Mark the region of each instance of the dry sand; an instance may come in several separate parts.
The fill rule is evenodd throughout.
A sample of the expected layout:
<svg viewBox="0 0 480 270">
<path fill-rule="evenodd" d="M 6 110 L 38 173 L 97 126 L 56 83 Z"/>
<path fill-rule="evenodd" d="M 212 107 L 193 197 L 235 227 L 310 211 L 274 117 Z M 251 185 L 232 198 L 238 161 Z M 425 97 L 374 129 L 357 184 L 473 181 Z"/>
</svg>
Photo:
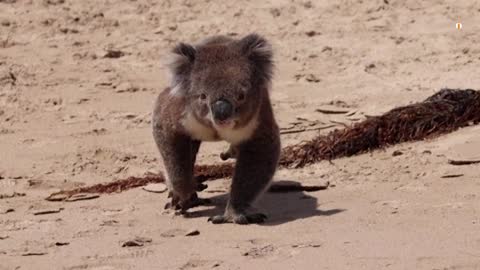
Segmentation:
<svg viewBox="0 0 480 270">
<path fill-rule="evenodd" d="M 304 193 L 266 194 L 256 206 L 269 214 L 269 221 L 262 225 L 213 225 L 207 222 L 207 217 L 222 210 L 229 181 L 225 179 L 212 182 L 202 196 L 214 198 L 216 206 L 198 208 L 190 219 L 163 213 L 166 195 L 146 192 L 140 188 L 87 201 L 47 203 L 43 198 L 55 191 L 159 171 L 158 154 L 151 136 L 150 117 L 153 99 L 168 84 L 161 58 L 178 41 L 195 41 L 208 35 L 219 34 L 243 35 L 255 31 L 265 35 L 274 45 L 277 65 L 272 97 L 279 124 L 284 128 L 321 127 L 336 121 L 347 123 L 425 98 L 442 87 L 479 88 L 480 38 L 480 2 L 471 0 L 452 1 L 386 0 L 299 1 L 293 0 L 259 1 L 184 0 L 180 1 L 126 0 L 121 1 L 67 0 L 0 0 L 0 194 L 15 197 L 0 199 L 0 269 L 391 269 L 480 269 L 480 165 L 452 166 L 447 163 L 449 158 L 480 158 L 480 126 L 472 126 L 433 140 L 404 144 L 373 153 L 316 164 L 303 169 L 278 171 L 275 180 L 291 180 L 309 184 L 329 182 L 335 186 L 323 191 Z M 202 145 L 199 163 L 221 162 L 218 154 L 227 146 L 221 143 Z M 310 138 L 317 132 L 305 132 L 282 136 L 284 146 Z M 353 116 L 321 114 L 317 108 L 339 108 L 356 112 Z M 124 55 L 119 58 L 104 58 L 108 50 L 120 50 Z M 122 247 L 122 243 L 138 238 L 139 247 Z M 183 236 L 188 230 L 199 230 L 199 236 Z M 52 210 L 55 214 L 33 215 L 40 210 Z M 464 25 L 460 31 L 454 27 L 458 20 Z M 451 174 L 462 175 L 455 178 L 441 178 Z M 402 155 L 391 155 L 400 150 Z"/>
</svg>

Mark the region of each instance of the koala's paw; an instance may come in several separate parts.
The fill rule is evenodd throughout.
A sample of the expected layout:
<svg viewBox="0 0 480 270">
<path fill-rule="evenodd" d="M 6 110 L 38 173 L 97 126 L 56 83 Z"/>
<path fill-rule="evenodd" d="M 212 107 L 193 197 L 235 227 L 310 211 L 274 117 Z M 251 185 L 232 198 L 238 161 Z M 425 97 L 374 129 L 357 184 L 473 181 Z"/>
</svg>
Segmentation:
<svg viewBox="0 0 480 270">
<path fill-rule="evenodd" d="M 169 192 L 167 198 L 170 198 L 170 201 L 165 204 L 164 209 L 167 210 L 167 209 L 178 210 L 181 208 L 180 205 L 180 199 L 171 192 Z"/>
<path fill-rule="evenodd" d="M 187 209 L 200 206 L 209 205 L 213 202 L 209 199 L 205 198 L 201 198 L 195 197 L 197 198 L 191 199 L 189 200 L 182 205 L 183 207 Z"/>
<path fill-rule="evenodd" d="M 189 199 L 184 201 L 180 201 L 177 197 L 172 195 L 171 197 L 171 201 L 169 202 L 165 205 L 165 209 L 170 209 L 175 210 L 179 212 L 179 214 L 184 214 L 188 209 L 204 205 L 210 205 L 212 200 L 204 198 L 199 198 L 195 192 Z"/>
<path fill-rule="evenodd" d="M 230 146 L 228 149 L 220 154 L 220 158 L 224 161 L 228 160 L 229 159 L 236 159 L 237 157 L 237 151 L 235 147 L 234 146 Z"/>
<path fill-rule="evenodd" d="M 208 185 L 202 183 L 198 183 L 196 189 L 196 191 L 202 191 L 206 189 L 207 187 L 208 189 Z"/>
<path fill-rule="evenodd" d="M 220 156 L 221 160 L 225 161 L 229 159 L 231 157 L 229 152 L 228 151 L 220 153 Z"/>
<path fill-rule="evenodd" d="M 239 214 L 223 215 L 219 215 L 213 216 L 208 219 L 208 221 L 211 221 L 213 225 L 214 224 L 232 223 L 244 225 L 249 224 L 257 224 L 265 222 L 267 218 L 266 214 L 260 213 L 253 213 L 251 214 Z"/>
</svg>

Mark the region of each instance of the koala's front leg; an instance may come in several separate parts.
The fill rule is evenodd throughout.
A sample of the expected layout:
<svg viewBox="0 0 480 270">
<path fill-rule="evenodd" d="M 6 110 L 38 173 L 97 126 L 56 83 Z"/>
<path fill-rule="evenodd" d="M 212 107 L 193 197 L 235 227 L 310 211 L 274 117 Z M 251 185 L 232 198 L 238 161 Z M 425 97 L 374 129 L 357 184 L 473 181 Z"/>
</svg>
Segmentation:
<svg viewBox="0 0 480 270">
<path fill-rule="evenodd" d="M 164 206 L 167 208 L 171 208 L 179 210 L 183 213 L 188 209 L 200 205 L 209 204 L 209 199 L 200 199 L 197 195 L 198 184 L 194 179 L 193 174 L 193 170 L 196 157 L 200 145 L 200 141 L 196 141 L 185 135 L 177 134 L 163 139 L 159 147 L 167 175 L 167 183 L 169 190 L 169 196 L 172 200 Z"/>
<path fill-rule="evenodd" d="M 215 224 L 231 222 L 239 224 L 260 223 L 264 221 L 267 217 L 261 213 L 249 213 L 247 212 L 254 201 L 268 186 L 275 172 L 280 154 L 280 140 L 276 134 L 268 136 L 258 137 L 237 146 L 237 161 L 232 183 L 230 197 L 224 215 L 214 216 L 208 219 Z"/>
</svg>

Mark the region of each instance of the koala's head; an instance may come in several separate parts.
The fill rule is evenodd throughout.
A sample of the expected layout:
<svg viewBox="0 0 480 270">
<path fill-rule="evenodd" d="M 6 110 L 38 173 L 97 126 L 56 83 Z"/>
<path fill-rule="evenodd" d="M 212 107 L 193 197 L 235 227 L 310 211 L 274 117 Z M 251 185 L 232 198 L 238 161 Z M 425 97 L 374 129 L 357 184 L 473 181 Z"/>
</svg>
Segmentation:
<svg viewBox="0 0 480 270">
<path fill-rule="evenodd" d="M 173 51 L 174 58 L 170 65 L 170 70 L 172 74 L 172 94 L 185 96 L 189 109 L 200 120 L 209 123 L 218 128 L 232 128 L 244 126 L 249 122 L 258 110 L 260 104 L 267 93 L 272 74 L 272 50 L 270 44 L 262 37 L 256 34 L 251 34 L 237 40 L 222 36 L 217 36 L 207 39 L 196 45 L 181 43 L 176 46 Z"/>
</svg>

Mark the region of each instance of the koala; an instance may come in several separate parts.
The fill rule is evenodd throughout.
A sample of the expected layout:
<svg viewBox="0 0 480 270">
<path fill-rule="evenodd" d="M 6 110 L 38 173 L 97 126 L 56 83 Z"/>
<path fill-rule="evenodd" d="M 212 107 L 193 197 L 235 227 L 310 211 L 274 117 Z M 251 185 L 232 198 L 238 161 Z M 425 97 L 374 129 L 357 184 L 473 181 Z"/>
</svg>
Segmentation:
<svg viewBox="0 0 480 270">
<path fill-rule="evenodd" d="M 226 36 L 213 36 L 193 45 L 182 43 L 177 44 L 171 52 L 172 59 L 168 65 L 171 81 L 170 86 L 161 92 L 155 102 L 153 113 L 153 136 L 160 153 L 166 173 L 166 180 L 171 200 L 165 207 L 180 210 L 183 214 L 188 209 L 199 205 L 210 204 L 209 200 L 199 198 L 196 192 L 202 189 L 194 178 L 194 166 L 199 148 L 202 141 L 227 141 L 230 145 L 230 149 L 220 155 L 222 159 L 235 158 L 235 168 L 226 209 L 222 215 L 211 216 L 208 220 L 214 224 L 227 223 L 247 224 L 265 222 L 267 215 L 252 210 L 252 204 L 268 187 L 276 170 L 279 160 L 281 145 L 278 126 L 275 119 L 269 95 L 273 65 L 271 45 L 260 35 L 254 33 L 237 40 Z"/>
</svg>

